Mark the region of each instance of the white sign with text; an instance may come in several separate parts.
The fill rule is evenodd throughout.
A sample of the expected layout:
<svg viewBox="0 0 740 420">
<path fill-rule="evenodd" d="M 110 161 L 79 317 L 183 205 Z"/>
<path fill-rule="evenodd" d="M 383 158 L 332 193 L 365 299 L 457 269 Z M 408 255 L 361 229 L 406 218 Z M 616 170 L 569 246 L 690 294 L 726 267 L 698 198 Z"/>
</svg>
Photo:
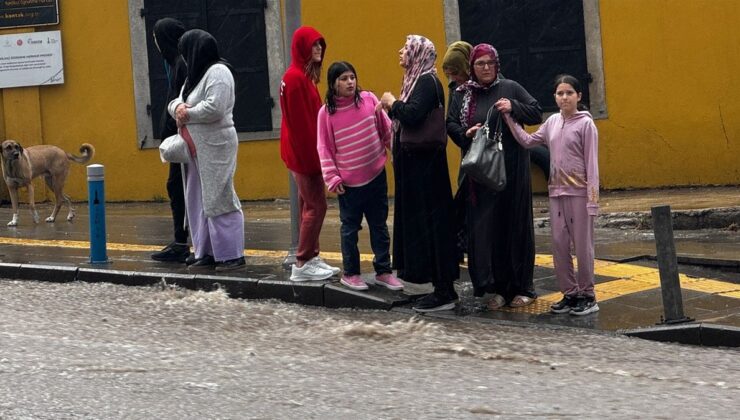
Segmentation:
<svg viewBox="0 0 740 420">
<path fill-rule="evenodd" d="M 0 35 L 0 88 L 47 85 L 64 83 L 62 48 L 60 31 L 49 31 L 45 32 L 36 32 Z"/>
</svg>

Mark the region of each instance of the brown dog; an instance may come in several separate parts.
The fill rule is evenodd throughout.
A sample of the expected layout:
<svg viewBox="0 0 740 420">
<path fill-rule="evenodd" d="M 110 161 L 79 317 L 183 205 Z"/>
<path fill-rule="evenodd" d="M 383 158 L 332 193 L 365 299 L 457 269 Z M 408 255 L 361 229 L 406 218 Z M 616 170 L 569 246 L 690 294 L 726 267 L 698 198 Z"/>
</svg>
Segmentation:
<svg viewBox="0 0 740 420">
<path fill-rule="evenodd" d="M 39 176 L 43 176 L 47 185 L 55 193 L 55 206 L 50 216 L 46 218 L 46 222 L 54 222 L 64 200 L 70 209 L 66 220 L 72 220 L 75 215 L 70 199 L 63 191 L 64 186 L 69 170 L 69 161 L 83 164 L 91 160 L 95 151 L 92 145 L 85 143 L 81 145 L 80 150 L 81 156 L 72 155 L 53 145 L 36 145 L 24 149 L 19 143 L 13 140 L 6 140 L 1 144 L 3 176 L 8 187 L 12 204 L 13 216 L 7 226 L 17 226 L 18 220 L 18 188 L 27 187 L 31 212 L 35 223 L 39 223 L 39 217 L 35 208 L 33 179 Z"/>
</svg>

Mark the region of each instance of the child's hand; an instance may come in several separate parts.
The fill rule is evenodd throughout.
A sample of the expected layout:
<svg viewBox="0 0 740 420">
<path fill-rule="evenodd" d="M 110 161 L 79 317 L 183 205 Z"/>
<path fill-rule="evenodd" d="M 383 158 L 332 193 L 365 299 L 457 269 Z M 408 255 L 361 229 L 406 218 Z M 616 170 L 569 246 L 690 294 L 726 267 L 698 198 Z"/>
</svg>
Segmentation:
<svg viewBox="0 0 740 420">
<path fill-rule="evenodd" d="M 345 193 L 345 190 L 343 184 L 340 183 L 337 187 L 335 192 L 339 195 L 341 195 Z"/>
<path fill-rule="evenodd" d="M 511 103 L 509 99 L 505 98 L 500 98 L 494 105 L 499 112 L 506 113 L 510 113 L 512 109 Z"/>
</svg>

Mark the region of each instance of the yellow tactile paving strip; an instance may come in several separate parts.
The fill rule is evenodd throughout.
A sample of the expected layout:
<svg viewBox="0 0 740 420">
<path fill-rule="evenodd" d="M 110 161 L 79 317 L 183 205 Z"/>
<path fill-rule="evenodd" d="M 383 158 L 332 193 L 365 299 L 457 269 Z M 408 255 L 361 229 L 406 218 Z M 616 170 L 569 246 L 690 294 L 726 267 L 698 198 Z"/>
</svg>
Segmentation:
<svg viewBox="0 0 740 420">
<path fill-rule="evenodd" d="M 624 264 L 601 260 L 595 260 L 594 269 L 596 275 L 615 277 L 615 280 L 600 283 L 595 285 L 596 294 L 599 301 L 604 301 L 635 293 L 653 289 L 661 287 L 658 269 L 631 264 Z M 695 278 L 680 274 L 679 278 L 683 289 L 690 290 L 732 298 L 740 299 L 740 285 L 707 278 Z M 0 237 L 0 245 L 33 246 L 58 247 L 81 249 L 88 249 L 91 245 L 86 241 L 40 240 Z M 502 308 L 501 311 L 534 314 L 545 313 L 549 311 L 549 305 L 560 300 L 562 296 L 559 292 L 541 296 L 530 305 L 520 308 Z M 160 250 L 161 246 L 115 243 L 107 243 L 108 250 L 151 252 Z M 285 258 L 285 251 L 259 250 L 245 250 L 245 255 L 254 257 Z M 554 268 L 552 256 L 538 253 L 535 257 L 535 265 L 548 268 Z M 341 253 L 333 252 L 322 252 L 323 258 L 331 260 L 341 260 Z M 373 256 L 368 254 L 361 254 L 361 261 L 372 261 Z"/>
<path fill-rule="evenodd" d="M 594 271 L 596 275 L 616 277 L 615 280 L 600 283 L 595 285 L 596 294 L 599 301 L 604 301 L 639 292 L 660 288 L 660 278 L 658 269 L 631 264 L 626 264 L 600 260 L 595 260 Z M 740 285 L 708 278 L 695 278 L 680 274 L 679 279 L 683 289 L 696 291 L 731 298 L 740 299 Z M 545 313 L 549 311 L 549 305 L 558 301 L 562 298 L 562 293 L 553 293 L 541 296 L 532 304 L 522 308 L 501 308 L 502 311 L 509 312 L 535 314 Z M 537 266 L 552 268 L 554 267 L 551 255 L 537 254 L 534 261 Z"/>
</svg>

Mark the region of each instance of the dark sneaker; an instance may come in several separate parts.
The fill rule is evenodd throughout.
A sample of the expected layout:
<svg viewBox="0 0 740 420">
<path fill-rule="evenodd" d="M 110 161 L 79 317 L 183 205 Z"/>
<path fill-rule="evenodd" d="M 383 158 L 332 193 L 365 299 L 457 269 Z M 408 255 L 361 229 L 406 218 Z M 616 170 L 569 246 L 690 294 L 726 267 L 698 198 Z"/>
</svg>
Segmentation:
<svg viewBox="0 0 740 420">
<path fill-rule="evenodd" d="M 192 265 L 193 264 L 199 260 L 197 258 L 196 260 L 194 253 L 190 253 L 185 260 L 185 264 L 188 266 Z"/>
<path fill-rule="evenodd" d="M 412 309 L 417 312 L 423 313 L 448 310 L 454 309 L 457 299 L 450 297 L 441 297 L 434 293 L 430 293 L 416 302 Z"/>
<path fill-rule="evenodd" d="M 155 253 L 151 254 L 151 258 L 156 261 L 165 262 L 184 262 L 190 253 L 188 244 L 181 244 L 173 242 L 168 245 L 160 251 Z"/>
<path fill-rule="evenodd" d="M 214 266 L 216 265 L 216 262 L 213 256 L 209 255 L 207 255 L 202 258 L 198 259 L 193 263 L 189 265 L 189 268 L 202 268 Z"/>
<path fill-rule="evenodd" d="M 216 263 L 215 271 L 219 272 L 223 272 L 237 270 L 246 267 L 246 262 L 244 257 L 239 257 L 239 258 L 228 260 L 221 262 Z"/>
<path fill-rule="evenodd" d="M 569 311 L 570 315 L 581 316 L 587 315 L 599 311 L 599 308 L 597 303 L 593 297 L 582 297 L 577 300 L 576 306 Z"/>
<path fill-rule="evenodd" d="M 575 307 L 577 303 L 577 299 L 576 296 L 565 295 L 559 302 L 555 303 L 550 306 L 550 312 L 557 314 L 570 313 L 571 309 Z"/>
</svg>

